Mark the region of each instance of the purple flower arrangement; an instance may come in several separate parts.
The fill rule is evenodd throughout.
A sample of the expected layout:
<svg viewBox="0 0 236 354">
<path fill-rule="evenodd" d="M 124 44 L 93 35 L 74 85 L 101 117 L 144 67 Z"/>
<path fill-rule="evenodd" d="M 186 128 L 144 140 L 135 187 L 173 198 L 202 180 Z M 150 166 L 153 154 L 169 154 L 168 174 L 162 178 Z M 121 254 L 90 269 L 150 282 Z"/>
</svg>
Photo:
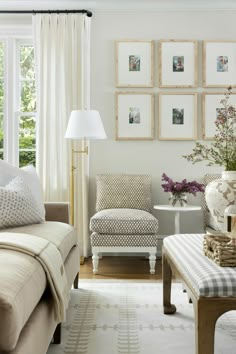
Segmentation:
<svg viewBox="0 0 236 354">
<path fill-rule="evenodd" d="M 162 175 L 162 181 L 166 182 L 161 185 L 164 190 L 164 192 L 170 192 L 174 194 L 179 194 L 186 193 L 193 194 L 195 197 L 197 192 L 204 192 L 205 189 L 203 184 L 201 184 L 195 181 L 189 182 L 188 183 L 186 179 L 184 179 L 180 182 L 175 182 L 164 173 Z"/>
</svg>

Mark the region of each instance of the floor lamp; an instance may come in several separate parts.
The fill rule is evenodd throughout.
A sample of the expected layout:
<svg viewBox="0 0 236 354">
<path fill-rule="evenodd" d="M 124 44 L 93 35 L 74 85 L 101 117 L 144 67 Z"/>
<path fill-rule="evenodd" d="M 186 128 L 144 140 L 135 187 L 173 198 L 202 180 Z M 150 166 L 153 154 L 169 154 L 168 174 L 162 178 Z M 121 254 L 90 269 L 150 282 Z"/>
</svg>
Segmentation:
<svg viewBox="0 0 236 354">
<path fill-rule="evenodd" d="M 106 139 L 106 135 L 99 112 L 95 110 L 75 110 L 71 112 L 65 135 L 65 139 L 80 140 L 84 140 L 86 145 L 86 140 L 95 139 Z M 71 160 L 70 187 L 70 223 L 74 226 L 74 173 L 75 169 L 74 162 L 74 154 L 88 154 L 88 146 L 85 146 L 84 150 L 75 150 L 72 143 Z"/>
</svg>

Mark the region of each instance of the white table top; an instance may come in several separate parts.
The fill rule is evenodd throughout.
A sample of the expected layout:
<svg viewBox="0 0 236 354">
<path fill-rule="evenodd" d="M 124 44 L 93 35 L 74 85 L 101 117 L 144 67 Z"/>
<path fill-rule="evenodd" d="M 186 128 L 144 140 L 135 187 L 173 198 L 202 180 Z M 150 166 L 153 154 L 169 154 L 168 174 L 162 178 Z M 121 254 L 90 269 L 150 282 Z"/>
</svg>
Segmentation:
<svg viewBox="0 0 236 354">
<path fill-rule="evenodd" d="M 201 210 L 201 206 L 190 205 L 182 206 L 184 207 L 179 206 L 165 205 L 154 205 L 153 208 L 159 210 L 164 210 L 177 212 L 181 212 L 194 211 Z"/>
</svg>

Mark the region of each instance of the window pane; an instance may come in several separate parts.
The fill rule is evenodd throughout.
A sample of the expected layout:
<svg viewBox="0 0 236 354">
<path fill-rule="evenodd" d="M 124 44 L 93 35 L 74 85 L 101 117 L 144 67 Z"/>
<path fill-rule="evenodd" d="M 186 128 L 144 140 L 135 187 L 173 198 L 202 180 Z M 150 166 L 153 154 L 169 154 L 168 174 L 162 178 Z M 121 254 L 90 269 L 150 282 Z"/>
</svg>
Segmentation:
<svg viewBox="0 0 236 354">
<path fill-rule="evenodd" d="M 21 112 L 34 112 L 36 109 L 36 96 L 35 81 L 30 81 L 26 80 L 28 81 L 23 81 L 21 85 Z"/>
<path fill-rule="evenodd" d="M 30 164 L 35 166 L 36 160 L 36 151 L 29 151 L 21 150 L 19 153 L 19 166 L 22 167 Z"/>
<path fill-rule="evenodd" d="M 35 155 L 36 143 L 36 122 L 35 117 L 31 116 L 21 116 L 19 122 L 19 154 L 20 166 L 25 166 L 23 165 L 31 164 L 35 165 L 35 159 L 36 153 Z"/>
<path fill-rule="evenodd" d="M 35 72 L 34 53 L 34 49 L 32 45 L 21 45 L 20 48 L 20 65 L 21 71 L 20 69 L 21 75 L 21 79 L 31 79 L 35 80 Z"/>
</svg>

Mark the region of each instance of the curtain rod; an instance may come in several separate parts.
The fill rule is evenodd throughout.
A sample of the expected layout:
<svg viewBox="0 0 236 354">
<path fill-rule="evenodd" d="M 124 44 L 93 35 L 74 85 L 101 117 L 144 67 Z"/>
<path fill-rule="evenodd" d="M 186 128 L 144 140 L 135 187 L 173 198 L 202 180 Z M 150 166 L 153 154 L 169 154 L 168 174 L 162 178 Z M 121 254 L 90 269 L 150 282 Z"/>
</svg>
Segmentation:
<svg viewBox="0 0 236 354">
<path fill-rule="evenodd" d="M 32 14 L 43 13 L 47 13 L 51 14 L 52 13 L 67 13 L 65 14 L 72 13 L 80 13 L 87 14 L 88 17 L 92 17 L 92 12 L 88 10 L 84 10 L 85 9 L 81 10 L 0 10 L 0 14 Z"/>
</svg>

